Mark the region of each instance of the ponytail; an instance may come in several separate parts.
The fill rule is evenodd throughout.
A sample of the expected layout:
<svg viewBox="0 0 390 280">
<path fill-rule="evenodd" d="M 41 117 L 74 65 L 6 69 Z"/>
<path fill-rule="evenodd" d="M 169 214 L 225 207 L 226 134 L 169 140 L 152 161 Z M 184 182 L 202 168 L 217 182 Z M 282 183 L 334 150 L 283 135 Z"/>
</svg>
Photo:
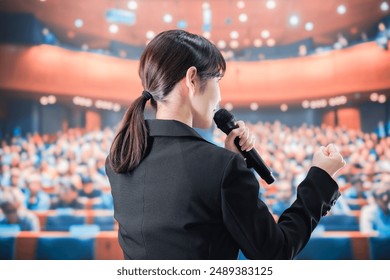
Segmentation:
<svg viewBox="0 0 390 280">
<path fill-rule="evenodd" d="M 140 97 L 135 100 L 126 112 L 123 118 L 117 134 L 114 139 L 110 149 L 109 162 L 112 170 L 117 173 L 126 173 L 131 171 L 136 168 L 144 157 L 147 147 L 147 138 L 148 132 L 144 117 L 144 111 L 146 102 L 152 97 L 150 93 L 144 91 Z"/>
</svg>

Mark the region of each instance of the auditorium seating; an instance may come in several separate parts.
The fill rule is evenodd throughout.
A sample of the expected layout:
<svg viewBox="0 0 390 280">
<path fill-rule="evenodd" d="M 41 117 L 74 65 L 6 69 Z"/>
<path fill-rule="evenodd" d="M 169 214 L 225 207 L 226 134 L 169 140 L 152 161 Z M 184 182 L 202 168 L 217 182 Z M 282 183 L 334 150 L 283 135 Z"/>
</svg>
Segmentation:
<svg viewBox="0 0 390 280">
<path fill-rule="evenodd" d="M 37 246 L 35 259 L 40 260 L 89 260 L 94 259 L 95 252 L 94 251 L 95 243 L 95 239 L 91 237 L 90 238 L 70 236 L 64 237 L 39 237 L 37 241 Z"/>
<path fill-rule="evenodd" d="M 369 249 L 370 259 L 377 260 L 389 260 L 390 258 L 390 236 L 380 236 L 378 237 L 370 237 L 369 240 Z"/>
<path fill-rule="evenodd" d="M 359 222 L 357 217 L 352 215 L 331 215 L 323 217 L 320 221 L 319 226 L 323 226 L 325 231 L 359 231 Z"/>
<path fill-rule="evenodd" d="M 351 238 L 347 237 L 331 237 L 327 238 L 317 237 L 312 237 L 308 243 L 302 251 L 297 255 L 296 260 L 309 260 L 313 259 L 320 260 L 347 260 L 354 259 L 352 244 Z"/>
</svg>

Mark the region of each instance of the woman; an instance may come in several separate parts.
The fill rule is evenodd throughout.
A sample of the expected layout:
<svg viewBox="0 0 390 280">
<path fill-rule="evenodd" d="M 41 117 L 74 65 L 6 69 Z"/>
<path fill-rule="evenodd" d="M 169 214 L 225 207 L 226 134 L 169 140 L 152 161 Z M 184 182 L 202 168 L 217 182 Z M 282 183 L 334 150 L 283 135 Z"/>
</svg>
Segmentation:
<svg viewBox="0 0 390 280">
<path fill-rule="evenodd" d="M 303 248 L 322 215 L 326 213 L 339 194 L 337 185 L 331 176 L 344 165 L 343 159 L 333 146 L 324 147 L 314 156 L 312 168 L 298 189 L 298 198 L 290 208 L 284 212 L 276 224 L 266 205 L 257 198 L 259 185 L 254 175 L 246 166 L 233 141 L 236 137 L 240 137 L 241 150 L 250 150 L 254 145 L 254 138 L 241 120 L 238 127 L 227 136 L 224 149 L 207 142 L 196 133 L 193 127 L 209 128 L 221 98 L 218 82 L 225 72 L 226 64 L 219 50 L 204 38 L 178 29 L 159 33 L 147 46 L 140 60 L 139 74 L 145 89 L 127 111 L 110 150 L 106 166 L 114 200 L 114 215 L 119 224 L 119 241 L 126 259 L 236 259 L 240 248 L 248 259 L 291 259 Z M 156 110 L 156 119 L 144 121 L 144 106 L 149 99 Z"/>
</svg>

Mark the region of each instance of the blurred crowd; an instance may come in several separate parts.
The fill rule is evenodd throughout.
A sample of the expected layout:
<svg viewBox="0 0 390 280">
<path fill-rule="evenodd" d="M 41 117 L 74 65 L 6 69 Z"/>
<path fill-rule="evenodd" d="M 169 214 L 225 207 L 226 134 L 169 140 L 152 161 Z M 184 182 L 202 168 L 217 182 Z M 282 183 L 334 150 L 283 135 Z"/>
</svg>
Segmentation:
<svg viewBox="0 0 390 280">
<path fill-rule="evenodd" d="M 277 180 L 272 186 L 261 181 L 261 196 L 275 216 L 279 216 L 294 201 L 297 187 L 310 168 L 313 152 L 322 145 L 333 143 L 339 148 L 347 164 L 337 175 L 336 180 L 339 184 L 342 195 L 331 211 L 330 215 L 358 215 L 361 232 L 390 232 L 390 137 L 380 137 L 376 134 L 338 128 L 309 126 L 305 124 L 299 127 L 288 127 L 279 122 L 269 123 L 259 122 L 255 124 L 247 123 L 248 128 L 256 135 L 256 148 L 266 163 L 272 170 Z M 113 209 L 108 180 L 105 173 L 105 160 L 115 133 L 110 127 L 100 131 L 84 132 L 80 129 L 72 129 L 49 136 L 36 134 L 25 137 L 13 137 L 10 142 L 2 141 L 0 149 L 0 202 L 1 206 L 0 217 L 0 224 L 19 222 L 23 230 L 40 230 L 32 211 L 63 208 L 82 209 Z M 215 128 L 214 137 L 215 143 L 223 143 L 225 135 Z"/>
<path fill-rule="evenodd" d="M 80 129 L 71 129 L 66 132 L 60 132 L 55 135 L 29 135 L 25 138 L 21 137 L 13 137 L 9 143 L 2 141 L 0 149 L 0 201 L 1 207 L 0 224 L 14 223 L 18 220 L 22 230 L 39 230 L 39 226 L 30 211 L 38 211 L 61 208 L 84 209 L 113 209 L 112 197 L 108 188 L 109 183 L 105 173 L 105 161 L 113 136 L 113 131 L 109 129 L 85 133 Z"/>
</svg>

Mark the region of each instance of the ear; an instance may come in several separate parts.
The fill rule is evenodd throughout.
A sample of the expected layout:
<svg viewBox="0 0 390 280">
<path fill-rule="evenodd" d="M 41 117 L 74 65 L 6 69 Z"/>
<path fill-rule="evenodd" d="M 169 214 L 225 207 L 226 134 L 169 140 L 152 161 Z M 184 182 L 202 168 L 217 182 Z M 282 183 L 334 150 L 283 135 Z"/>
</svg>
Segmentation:
<svg viewBox="0 0 390 280">
<path fill-rule="evenodd" d="M 187 70 L 185 78 L 186 86 L 188 87 L 189 91 L 189 92 L 192 96 L 194 94 L 196 90 L 197 76 L 197 68 L 193 66 L 192 66 Z"/>
</svg>

